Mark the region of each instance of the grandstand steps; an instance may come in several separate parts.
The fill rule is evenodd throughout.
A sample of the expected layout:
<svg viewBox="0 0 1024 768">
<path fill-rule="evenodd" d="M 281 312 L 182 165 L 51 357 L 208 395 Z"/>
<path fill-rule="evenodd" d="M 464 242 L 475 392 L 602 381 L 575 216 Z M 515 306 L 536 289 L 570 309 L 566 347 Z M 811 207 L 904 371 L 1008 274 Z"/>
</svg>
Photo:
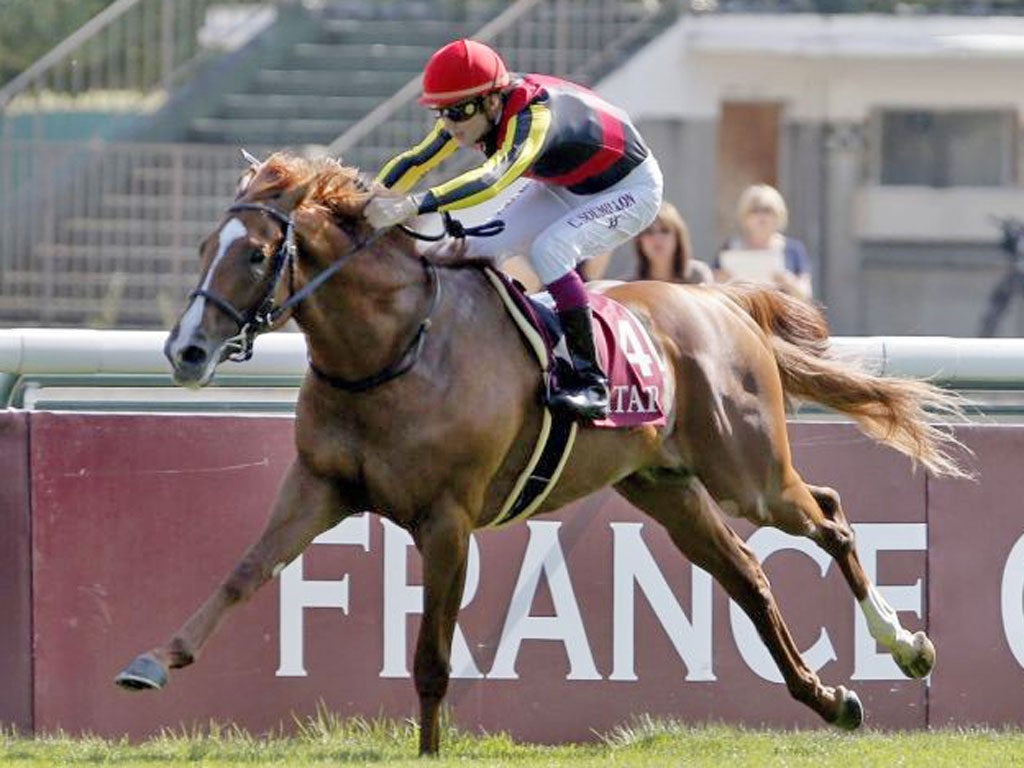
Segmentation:
<svg viewBox="0 0 1024 768">
<path fill-rule="evenodd" d="M 338 44 L 393 43 L 408 45 L 413 41 L 429 46 L 424 40 L 441 40 L 445 42 L 459 37 L 471 34 L 480 24 L 467 25 L 464 20 L 414 17 L 407 19 L 385 19 L 327 18 L 322 22 L 323 39 L 329 42 Z M 443 15 L 443 10 L 437 10 L 439 14 Z"/>
<path fill-rule="evenodd" d="M 229 74 L 209 69 L 210 80 L 180 93 L 180 114 L 163 114 L 161 133 L 139 132 L 139 143 L 115 142 L 72 158 L 61 158 L 59 190 L 41 220 L 42 237 L 32 239 L 0 270 L 0 316 L 6 322 L 87 324 L 100 317 L 127 327 L 166 327 L 169 306 L 177 310 L 198 276 L 197 247 L 230 205 L 244 165 L 237 153 L 242 146 L 262 158 L 277 149 L 327 145 L 418 76 L 431 52 L 453 38 L 470 35 L 507 6 L 503 0 L 400 0 L 368 3 L 364 0 L 325 0 L 298 4 L 289 29 L 270 27 L 254 45 L 255 53 Z M 564 39 L 554 40 L 554 17 L 522 19 L 516 24 L 530 33 L 518 34 L 508 64 L 518 70 L 522 56 L 532 72 L 571 68 L 607 45 L 588 18 L 589 1 L 561 3 L 559 11 L 574 21 Z M 411 107 L 400 111 L 346 154 L 368 172 L 376 170 L 408 143 L 408 136 L 422 136 L 433 122 L 429 111 Z M 643 5 L 624 3 L 624 14 Z M 35 216 L 34 200 L 24 206 Z M 652 24 L 650 38 L 660 28 Z"/>
<path fill-rule="evenodd" d="M 143 217 L 150 219 L 169 214 L 169 206 L 167 196 L 158 194 L 133 194 L 109 193 L 102 196 L 100 214 L 105 217 Z M 225 197 L 216 195 L 192 195 L 182 201 L 182 214 L 185 219 L 196 221 L 212 221 L 211 214 L 215 217 L 215 213 L 225 206 Z"/>
<path fill-rule="evenodd" d="M 283 92 L 297 94 L 312 94 L 328 96 L 352 96 L 370 93 L 385 92 L 389 95 L 396 91 L 410 79 L 408 72 L 394 71 L 360 70 L 337 71 L 326 69 L 305 69 L 296 67 L 283 69 L 263 69 L 257 74 L 256 81 L 259 86 L 269 88 L 271 93 Z"/>
<path fill-rule="evenodd" d="M 192 275 L 170 276 L 164 273 L 160 274 L 137 272 L 124 272 L 114 268 L 100 272 L 82 273 L 76 275 L 76 288 L 83 286 L 102 289 L 109 288 L 112 283 L 127 287 L 138 288 L 148 288 L 160 283 L 165 283 L 169 280 L 179 280 L 184 288 L 191 288 L 195 281 Z M 35 293 L 46 284 L 45 276 L 37 271 L 4 271 L 3 280 L 4 285 L 16 285 Z M 102 297 L 102 292 L 96 292 L 97 297 Z M 55 257 L 60 258 L 59 252 Z M 61 293 L 55 293 L 58 297 Z"/>
<path fill-rule="evenodd" d="M 222 94 L 206 112 L 190 121 L 186 139 L 207 143 L 264 143 L 288 148 L 310 144 L 326 145 L 416 77 L 434 49 L 456 37 L 470 34 L 503 8 L 500 2 L 470 4 L 478 9 L 474 12 L 442 0 L 416 0 L 402 3 L 376 3 L 326 2 L 318 12 L 318 19 L 309 38 L 291 43 L 275 60 L 253 72 L 247 84 Z"/>
<path fill-rule="evenodd" d="M 219 208 L 211 208 L 201 220 L 176 221 L 171 219 L 113 218 L 77 218 L 65 220 L 59 224 L 60 232 L 76 242 L 88 244 L 91 240 L 107 243 L 118 237 L 130 237 L 132 242 L 145 247 L 147 243 L 155 244 L 160 241 L 169 241 L 181 243 L 198 244 L 200 240 L 209 234 L 219 215 Z"/>
<path fill-rule="evenodd" d="M 293 59 L 305 69 L 314 70 L 330 70 L 340 75 L 353 71 L 360 71 L 371 65 L 377 72 L 399 71 L 406 73 L 419 71 L 435 49 L 428 45 L 408 45 L 377 42 L 369 44 L 349 45 L 319 42 L 321 43 L 300 43 L 293 47 Z"/>
<path fill-rule="evenodd" d="M 223 96 L 222 114 L 232 118 L 243 119 L 296 117 L 345 121 L 353 121 L 361 118 L 380 103 L 375 97 L 324 96 L 319 94 L 273 94 L 258 96 L 248 93 L 234 93 Z"/>
<path fill-rule="evenodd" d="M 148 296 L 140 297 L 132 296 L 117 283 L 111 283 L 104 292 L 98 285 L 98 295 L 94 298 L 84 299 L 77 296 L 32 295 L 19 292 L 0 296 L 0 309 L 11 322 L 20 325 L 33 325 L 41 322 L 47 326 L 58 325 L 79 326 L 86 322 L 89 327 L 105 327 L 111 322 L 105 320 L 113 295 L 117 293 L 117 306 L 116 325 L 121 328 L 169 328 L 174 317 L 166 300 L 157 300 Z M 167 319 L 158 323 L 153 320 L 155 309 L 162 306 L 169 309 Z"/>
<path fill-rule="evenodd" d="M 78 272 L 74 267 L 74 263 L 96 265 L 106 265 L 108 273 L 122 271 L 141 275 L 140 282 L 145 282 L 144 277 L 160 278 L 151 272 L 155 267 L 165 272 L 169 267 L 182 262 L 183 256 L 187 258 L 194 280 L 197 275 L 198 262 L 195 257 L 200 240 L 196 239 L 186 245 L 120 245 L 108 242 L 93 245 L 78 243 L 38 243 L 35 252 L 37 258 L 63 260 L 62 268 L 72 272 Z M 90 280 L 84 270 L 76 276 L 76 280 Z M 131 263 L 133 270 L 124 270 L 125 263 Z M 16 273 L 4 272 L 4 278 Z M 203 234 L 209 234 L 210 228 Z"/>
<path fill-rule="evenodd" d="M 220 207 L 226 205 L 229 201 L 237 183 L 245 169 L 240 161 L 236 168 L 215 171 L 199 170 L 192 172 L 157 166 L 144 165 L 134 168 L 131 173 L 131 184 L 133 188 L 143 190 L 149 194 L 167 194 L 179 188 L 186 196 L 200 195 L 209 197 L 210 188 L 225 190 L 225 196 L 220 198 Z"/>
<path fill-rule="evenodd" d="M 163 327 L 179 308 L 198 277 L 198 248 L 203 238 L 211 233 L 233 198 L 236 184 L 245 167 L 235 148 L 196 147 L 194 154 L 179 155 L 177 165 L 168 156 L 143 154 L 113 155 L 91 171 L 100 181 L 94 182 L 87 209 L 63 219 L 57 217 L 48 238 L 34 244 L 30 266 L 0 271 L 0 313 L 11 321 L 80 324 L 115 322 L 124 327 Z M 252 145 L 260 157 L 270 152 L 265 147 Z"/>
<path fill-rule="evenodd" d="M 343 130 L 355 121 L 282 118 L 253 118 L 242 120 L 219 118 L 206 118 L 195 122 L 193 129 L 198 137 L 205 137 L 210 141 L 218 139 L 231 143 L 243 148 L 252 144 L 274 144 L 280 149 L 300 147 L 304 145 L 322 145 L 326 126 L 333 126 L 333 130 Z M 396 129 L 411 128 L 413 135 L 425 134 L 432 125 L 432 118 L 412 121 L 392 121 L 391 126 Z M 271 141 L 286 132 L 290 139 L 290 144 Z M 388 147 L 388 157 L 394 153 L 394 147 Z"/>
<path fill-rule="evenodd" d="M 324 142 L 324 136 L 341 132 L 355 121 L 296 118 L 249 118 L 243 119 L 222 117 L 218 118 L 203 118 L 193 121 L 191 132 L 193 138 L 200 141 L 235 143 L 240 146 L 255 143 L 266 144 L 271 143 L 283 147 L 294 147 L 309 144 L 319 144 Z M 287 142 L 281 140 L 286 136 Z"/>
</svg>

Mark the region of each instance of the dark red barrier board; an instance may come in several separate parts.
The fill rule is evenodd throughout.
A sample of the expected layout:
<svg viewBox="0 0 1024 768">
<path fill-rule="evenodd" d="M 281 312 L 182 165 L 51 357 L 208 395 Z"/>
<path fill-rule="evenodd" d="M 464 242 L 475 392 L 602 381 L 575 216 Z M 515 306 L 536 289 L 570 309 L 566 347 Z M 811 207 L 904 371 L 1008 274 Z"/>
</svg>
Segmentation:
<svg viewBox="0 0 1024 768">
<path fill-rule="evenodd" d="M 410 671 L 421 600 L 418 556 L 407 534 L 369 514 L 351 519 L 322 537 L 253 600 L 230 616 L 194 666 L 174 673 L 165 692 L 133 695 L 114 688 L 112 678 L 135 654 L 165 640 L 210 593 L 261 529 L 277 484 L 293 454 L 289 418 L 33 414 L 32 419 L 36 658 L 36 728 L 145 736 L 162 728 L 222 721 L 261 731 L 312 713 L 320 701 L 339 714 L 409 716 L 417 709 Z M 723 720 L 754 725 L 819 727 L 817 717 L 791 699 L 753 629 L 709 577 L 679 556 L 660 528 L 609 491 L 503 531 L 476 534 L 453 657 L 454 677 L 448 699 L 460 724 L 547 742 L 585 740 L 643 713 L 695 722 Z M 930 575 L 926 479 L 899 456 L 864 439 L 848 424 L 798 424 L 791 426 L 796 464 L 808 482 L 836 487 L 857 530 L 862 561 L 910 630 L 927 627 L 927 608 L 950 610 Z M 797 645 L 827 684 L 845 684 L 859 692 L 872 727 L 921 727 L 928 722 L 927 684 L 906 680 L 871 640 L 837 566 L 808 541 L 737 524 L 765 567 Z M 960 639 L 951 638 L 931 682 L 953 685 Z M 1002 630 L 986 624 L 975 631 L 992 634 Z"/>
<path fill-rule="evenodd" d="M 0 604 L 4 616 L 0 624 L 0 724 L 28 731 L 32 728 L 31 600 L 30 523 L 28 452 L 28 420 L 26 415 L 13 412 L 0 413 L 0 551 Z"/>
<path fill-rule="evenodd" d="M 1024 429 L 1008 426 L 989 426 L 967 430 L 962 433 L 976 452 L 977 482 L 930 481 L 929 486 L 929 584 L 933 638 L 942 655 L 930 691 L 930 722 L 936 726 L 956 724 L 1024 725 L 1024 591 Z"/>
</svg>

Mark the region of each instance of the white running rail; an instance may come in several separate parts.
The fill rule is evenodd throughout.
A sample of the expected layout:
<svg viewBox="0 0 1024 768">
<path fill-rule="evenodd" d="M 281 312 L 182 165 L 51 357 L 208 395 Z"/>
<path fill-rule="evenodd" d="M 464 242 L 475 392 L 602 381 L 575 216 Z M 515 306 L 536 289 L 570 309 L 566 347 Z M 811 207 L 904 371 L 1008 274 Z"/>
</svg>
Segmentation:
<svg viewBox="0 0 1024 768">
<path fill-rule="evenodd" d="M 1024 338 L 986 339 L 943 337 L 883 337 L 835 337 L 830 342 L 838 356 L 861 359 L 875 373 L 929 378 L 942 386 L 1019 389 L 1024 387 Z M 170 369 L 162 351 L 167 332 L 67 329 L 0 329 L 0 373 L 15 375 L 52 374 L 170 374 Z M 303 376 L 307 364 L 304 337 L 297 333 L 277 333 L 258 337 L 252 360 L 244 363 L 225 363 L 221 370 L 234 376 Z"/>
</svg>

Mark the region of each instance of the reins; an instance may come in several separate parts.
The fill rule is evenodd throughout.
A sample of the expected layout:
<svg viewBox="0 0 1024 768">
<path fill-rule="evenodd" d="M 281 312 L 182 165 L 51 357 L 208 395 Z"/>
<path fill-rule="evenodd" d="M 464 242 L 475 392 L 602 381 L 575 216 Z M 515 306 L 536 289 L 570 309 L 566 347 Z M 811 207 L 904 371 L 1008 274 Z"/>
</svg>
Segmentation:
<svg viewBox="0 0 1024 768">
<path fill-rule="evenodd" d="M 297 290 L 294 290 L 294 272 L 297 253 L 292 216 L 260 203 L 237 203 L 226 209 L 230 213 L 249 209 L 265 213 L 284 227 L 284 239 L 274 255 L 267 287 L 262 297 L 248 313 L 242 313 L 229 301 L 212 290 L 198 287 L 188 298 L 204 297 L 239 325 L 239 333 L 228 341 L 226 359 L 241 363 L 252 358 L 255 337 L 270 330 L 282 317 L 315 292 L 357 254 L 375 243 L 391 230 L 378 230 L 363 239 L 344 227 L 352 243 L 352 247 Z M 431 296 L 425 315 L 399 358 L 377 373 L 360 379 L 350 380 L 328 374 L 316 366 L 310 357 L 307 363 L 316 377 L 333 387 L 348 392 L 364 392 L 396 378 L 409 371 L 419 361 L 434 312 L 440 303 L 441 285 L 436 266 L 422 255 L 420 260 L 431 286 Z M 435 242 L 447 237 L 462 239 L 468 236 L 490 237 L 499 234 L 506 228 L 503 221 L 493 220 L 480 225 L 467 227 L 443 212 L 444 231 L 439 236 L 423 234 L 403 225 L 398 225 L 402 232 L 417 240 Z M 274 292 L 286 267 L 289 275 L 289 297 L 279 306 L 274 306 Z"/>
<path fill-rule="evenodd" d="M 376 374 L 361 379 L 353 380 L 344 379 L 324 372 L 308 358 L 309 369 L 321 380 L 335 388 L 350 392 L 364 392 L 402 375 L 412 368 L 420 358 L 425 341 L 427 332 L 431 327 L 433 314 L 440 301 L 441 285 L 435 265 L 421 257 L 421 262 L 432 285 L 431 298 L 425 316 L 419 324 L 415 333 L 397 361 L 391 364 Z"/>
<path fill-rule="evenodd" d="M 430 242 L 436 242 L 448 237 L 459 239 L 464 239 L 471 236 L 480 237 L 488 237 L 495 236 L 503 232 L 505 228 L 505 221 L 497 219 L 491 220 L 482 224 L 468 227 L 461 222 L 455 219 L 447 212 L 441 213 L 445 231 L 437 235 L 429 235 L 418 232 L 401 224 L 397 226 L 402 232 L 415 239 Z"/>
</svg>

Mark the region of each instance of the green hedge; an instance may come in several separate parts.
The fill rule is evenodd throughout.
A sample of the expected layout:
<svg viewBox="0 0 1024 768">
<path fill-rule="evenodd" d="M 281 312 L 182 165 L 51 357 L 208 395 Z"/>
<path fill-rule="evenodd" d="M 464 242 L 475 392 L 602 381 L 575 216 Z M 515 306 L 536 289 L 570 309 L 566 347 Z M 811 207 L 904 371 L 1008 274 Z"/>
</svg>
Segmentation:
<svg viewBox="0 0 1024 768">
<path fill-rule="evenodd" d="M 0 84 L 5 84 L 111 3 L 113 0 L 0 0 Z"/>
</svg>

